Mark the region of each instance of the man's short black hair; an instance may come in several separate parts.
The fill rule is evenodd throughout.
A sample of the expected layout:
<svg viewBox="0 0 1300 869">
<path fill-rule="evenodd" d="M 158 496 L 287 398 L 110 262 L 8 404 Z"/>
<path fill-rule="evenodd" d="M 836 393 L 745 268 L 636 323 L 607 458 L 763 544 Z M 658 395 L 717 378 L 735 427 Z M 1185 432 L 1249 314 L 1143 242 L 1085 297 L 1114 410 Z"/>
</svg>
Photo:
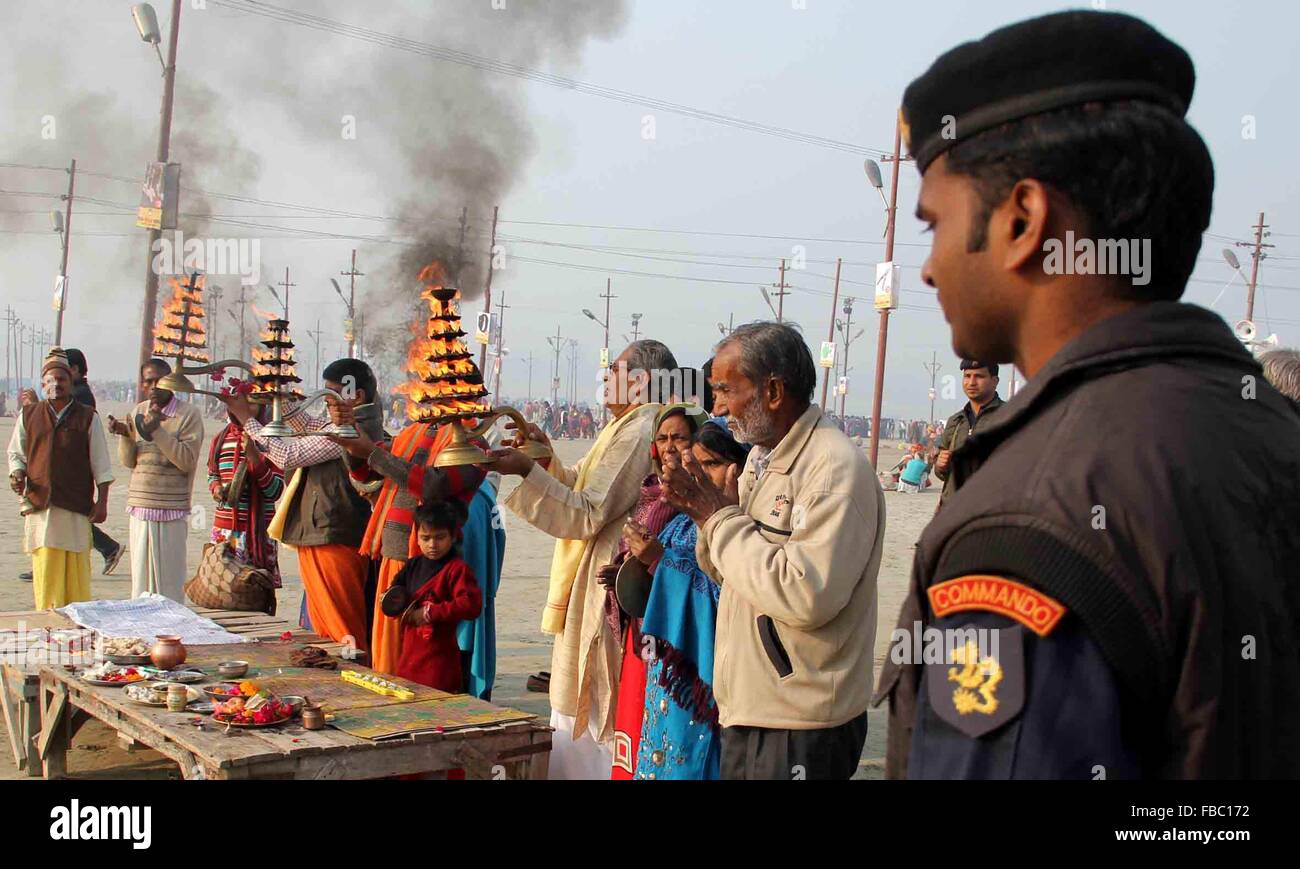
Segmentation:
<svg viewBox="0 0 1300 869">
<path fill-rule="evenodd" d="M 961 371 L 970 370 L 974 370 L 982 368 L 987 369 L 991 378 L 998 378 L 998 363 L 987 363 L 982 361 L 969 359 L 962 359 L 959 366 Z"/>
<path fill-rule="evenodd" d="M 158 358 L 151 358 L 142 365 L 140 369 L 141 375 L 145 367 L 153 367 L 160 372 L 162 376 L 172 373 L 172 367 L 166 360 Z"/>
<path fill-rule="evenodd" d="M 419 506 L 414 513 L 414 520 L 416 527 L 428 530 L 448 530 L 454 537 L 464 523 L 467 517 L 467 510 L 459 501 L 434 501 Z"/>
<path fill-rule="evenodd" d="M 69 365 L 78 370 L 83 378 L 88 372 L 86 357 L 80 349 L 74 348 L 67 348 L 65 352 Z"/>
<path fill-rule="evenodd" d="M 372 370 L 368 364 L 361 360 L 350 358 L 342 358 L 331 363 L 322 371 L 322 379 L 347 385 L 350 377 L 353 388 L 365 393 L 367 403 L 373 403 L 377 397 L 377 380 Z"/>
<path fill-rule="evenodd" d="M 1063 195 L 1085 223 L 1083 231 L 1090 239 L 1151 240 L 1150 283 L 1139 287 L 1120 275 L 1114 282 L 1117 294 L 1140 301 L 1173 300 L 1180 298 L 1194 267 L 1210 216 L 1214 179 L 1212 160 L 1201 136 L 1170 109 L 1143 101 L 1082 104 L 1028 117 L 960 141 L 947 152 L 949 172 L 972 179 L 981 202 L 970 229 L 968 251 L 982 250 L 987 242 L 988 218 L 1020 179 L 1037 179 Z"/>
</svg>

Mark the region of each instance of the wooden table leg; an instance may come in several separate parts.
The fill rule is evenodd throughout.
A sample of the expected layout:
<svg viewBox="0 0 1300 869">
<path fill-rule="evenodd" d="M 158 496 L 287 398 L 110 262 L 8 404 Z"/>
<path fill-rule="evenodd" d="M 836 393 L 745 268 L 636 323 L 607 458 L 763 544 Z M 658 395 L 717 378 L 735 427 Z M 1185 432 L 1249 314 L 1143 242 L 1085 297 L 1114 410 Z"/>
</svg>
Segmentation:
<svg viewBox="0 0 1300 869">
<path fill-rule="evenodd" d="M 0 665 L 0 706 L 13 755 L 17 766 L 20 770 L 25 767 L 27 754 L 24 748 L 22 730 L 24 722 L 19 709 L 22 696 L 11 688 L 7 670 L 4 665 Z"/>
<path fill-rule="evenodd" d="M 43 771 L 37 743 L 40 732 L 40 699 L 39 682 L 26 682 L 23 687 L 24 702 L 21 713 L 23 720 L 22 737 L 26 752 L 26 772 L 29 777 L 39 777 L 43 775 Z"/>
<path fill-rule="evenodd" d="M 540 735 L 547 743 L 547 750 L 537 752 L 528 758 L 526 777 L 529 780 L 539 780 L 544 781 L 548 779 L 549 771 L 549 760 L 550 754 L 549 745 L 551 737 L 550 733 Z"/>
<path fill-rule="evenodd" d="M 68 720 L 68 700 L 66 688 L 55 682 L 48 682 L 43 679 L 41 683 L 41 730 L 38 744 L 44 778 L 49 779 L 66 777 L 66 756 L 69 745 Z"/>
</svg>

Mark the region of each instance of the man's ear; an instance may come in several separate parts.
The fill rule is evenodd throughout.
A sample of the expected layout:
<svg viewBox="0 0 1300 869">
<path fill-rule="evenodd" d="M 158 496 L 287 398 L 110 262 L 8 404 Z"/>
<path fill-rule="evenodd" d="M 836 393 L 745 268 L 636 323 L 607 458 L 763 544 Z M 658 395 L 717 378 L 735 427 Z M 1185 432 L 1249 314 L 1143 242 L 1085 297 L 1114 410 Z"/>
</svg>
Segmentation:
<svg viewBox="0 0 1300 869">
<path fill-rule="evenodd" d="M 1002 204 L 995 211 L 990 220 L 990 237 L 999 244 L 1003 252 L 1002 266 L 1009 271 L 1022 269 L 1044 255 L 1044 241 L 1049 236 L 1052 217 L 1052 202 L 1047 186 L 1035 179 L 1022 179 L 1016 183 Z"/>
<path fill-rule="evenodd" d="M 775 411 L 779 408 L 784 400 L 785 392 L 785 381 L 776 377 L 770 377 L 767 382 L 764 388 L 764 398 L 769 410 Z"/>
</svg>

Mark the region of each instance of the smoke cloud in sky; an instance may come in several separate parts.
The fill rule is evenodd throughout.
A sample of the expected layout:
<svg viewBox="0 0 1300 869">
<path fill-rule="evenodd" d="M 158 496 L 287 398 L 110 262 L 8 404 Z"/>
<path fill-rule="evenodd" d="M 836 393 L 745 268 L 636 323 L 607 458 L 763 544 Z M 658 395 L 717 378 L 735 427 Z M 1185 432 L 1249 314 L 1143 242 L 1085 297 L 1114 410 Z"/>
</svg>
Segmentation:
<svg viewBox="0 0 1300 869">
<path fill-rule="evenodd" d="M 242 3 L 213 0 L 196 9 L 184 3 L 170 160 L 182 163 L 181 229 L 186 236 L 263 237 L 262 283 L 279 280 L 288 259 L 274 245 L 274 233 L 244 224 L 257 221 L 244 205 L 203 195 L 204 190 L 257 196 L 260 182 L 300 171 L 294 156 L 250 127 L 248 119 L 270 115 L 295 132 L 306 150 L 343 156 L 396 221 L 377 225 L 372 232 L 401 239 L 402 244 L 359 244 L 368 267 L 362 296 L 375 344 L 387 347 L 386 334 L 404 328 L 415 308 L 415 274 L 434 258 L 454 267 L 463 258 L 457 279 L 467 298 L 480 296 L 485 282 L 491 211 L 522 178 L 536 146 L 520 79 L 241 12 Z M 58 4 L 13 4 L 6 11 L 6 31 L 23 37 L 9 42 L 0 64 L 6 70 L 0 92 L 18 122 L 0 129 L 0 161 L 59 167 L 75 156 L 83 168 L 136 180 L 155 156 L 161 76 L 158 61 L 134 33 L 127 5 L 75 0 Z M 589 40 L 613 37 L 628 20 L 628 4 L 622 0 L 503 0 L 461 0 L 360 5 L 346 0 L 275 0 L 278 6 L 508 62 L 573 72 Z M 95 280 L 109 286 L 116 306 L 138 304 L 144 277 L 145 233 L 128 220 L 139 199 L 139 184 L 78 173 L 78 211 L 120 214 L 116 242 L 94 262 Z M 56 190 L 63 181 L 44 177 L 38 189 L 30 176 L 0 168 L 0 190 Z M 0 229 L 32 231 L 33 222 L 27 214 L 2 213 Z M 22 199 L 24 212 L 62 207 L 57 198 Z M 349 211 L 348 201 L 331 197 L 330 178 L 319 178 L 323 203 Z M 154 2 L 166 45 L 171 3 Z M 0 251 L 30 239 L 13 233 L 0 235 Z M 461 208 L 469 209 L 469 231 L 461 245 Z M 56 134 L 51 138 L 40 121 L 52 117 Z M 90 63 L 86 46 L 96 46 Z"/>
</svg>

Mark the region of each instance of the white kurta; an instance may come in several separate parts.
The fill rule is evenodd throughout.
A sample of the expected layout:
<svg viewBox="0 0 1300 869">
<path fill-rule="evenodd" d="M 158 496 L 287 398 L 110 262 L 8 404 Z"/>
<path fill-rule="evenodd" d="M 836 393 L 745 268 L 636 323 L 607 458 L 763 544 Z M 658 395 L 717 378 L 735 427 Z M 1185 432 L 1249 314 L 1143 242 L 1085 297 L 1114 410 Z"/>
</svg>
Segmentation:
<svg viewBox="0 0 1300 869">
<path fill-rule="evenodd" d="M 88 551 L 91 546 L 91 524 L 88 517 L 57 507 L 51 507 L 25 516 L 24 539 L 24 551 L 32 552 L 40 548 L 52 548 L 75 552 Z M 96 486 L 114 481 L 104 430 L 97 414 L 89 429 L 91 471 Z M 7 449 L 9 473 L 27 469 L 27 435 L 21 410 Z M 60 419 L 74 403 L 70 402 L 56 418 Z"/>
</svg>

